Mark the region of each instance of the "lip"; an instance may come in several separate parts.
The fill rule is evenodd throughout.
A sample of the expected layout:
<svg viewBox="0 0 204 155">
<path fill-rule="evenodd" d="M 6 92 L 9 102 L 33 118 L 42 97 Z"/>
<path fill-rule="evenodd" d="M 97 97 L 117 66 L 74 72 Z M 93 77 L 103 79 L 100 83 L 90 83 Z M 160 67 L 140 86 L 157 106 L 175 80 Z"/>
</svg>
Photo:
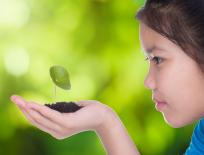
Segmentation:
<svg viewBox="0 0 204 155">
<path fill-rule="evenodd" d="M 153 99 L 155 103 L 155 108 L 158 109 L 156 110 L 161 112 L 163 109 L 167 104 L 167 102 L 156 100 L 158 99 Z"/>
</svg>

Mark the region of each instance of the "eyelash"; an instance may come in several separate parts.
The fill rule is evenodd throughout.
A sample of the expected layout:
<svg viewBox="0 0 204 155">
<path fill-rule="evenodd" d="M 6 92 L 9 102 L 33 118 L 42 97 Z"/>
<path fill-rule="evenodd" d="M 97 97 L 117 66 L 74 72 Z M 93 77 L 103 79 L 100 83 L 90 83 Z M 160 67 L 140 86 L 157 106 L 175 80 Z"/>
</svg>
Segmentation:
<svg viewBox="0 0 204 155">
<path fill-rule="evenodd" d="M 156 65 L 158 65 L 161 64 L 163 62 L 163 59 L 159 57 L 155 56 L 152 58 L 147 57 L 145 58 L 145 61 L 149 60 L 154 61 L 156 63 Z M 162 61 L 162 62 L 159 62 L 159 60 Z M 158 60 L 158 59 L 160 59 Z"/>
</svg>

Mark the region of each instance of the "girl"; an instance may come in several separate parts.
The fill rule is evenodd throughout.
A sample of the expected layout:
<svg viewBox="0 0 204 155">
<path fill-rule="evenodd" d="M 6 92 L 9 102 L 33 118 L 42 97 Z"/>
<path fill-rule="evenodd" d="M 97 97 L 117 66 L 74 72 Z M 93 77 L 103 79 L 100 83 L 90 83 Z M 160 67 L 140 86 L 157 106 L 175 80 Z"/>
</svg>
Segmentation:
<svg viewBox="0 0 204 155">
<path fill-rule="evenodd" d="M 149 60 L 149 71 L 145 79 L 144 83 L 147 88 L 151 89 L 152 93 L 152 98 L 155 103 L 156 109 L 161 112 L 167 124 L 175 128 L 182 127 L 195 121 L 200 120 L 195 128 L 190 145 L 185 154 L 188 155 L 199 155 L 204 154 L 204 121 L 202 118 L 204 115 L 204 98 L 203 94 L 204 90 L 204 0 L 147 0 L 145 6 L 139 10 L 136 17 L 140 22 L 140 40 L 146 56 L 146 60 Z M 58 139 L 62 139 L 83 131 L 92 130 L 96 132 L 100 138 L 106 150 L 108 155 L 138 155 L 140 154 L 114 110 L 104 104 L 91 100 L 78 101 L 77 104 L 84 107 L 78 111 L 73 113 L 62 113 L 52 110 L 45 106 L 26 101 L 19 96 L 13 95 L 10 99 L 16 103 L 25 116 L 33 125 L 46 132 Z"/>
</svg>

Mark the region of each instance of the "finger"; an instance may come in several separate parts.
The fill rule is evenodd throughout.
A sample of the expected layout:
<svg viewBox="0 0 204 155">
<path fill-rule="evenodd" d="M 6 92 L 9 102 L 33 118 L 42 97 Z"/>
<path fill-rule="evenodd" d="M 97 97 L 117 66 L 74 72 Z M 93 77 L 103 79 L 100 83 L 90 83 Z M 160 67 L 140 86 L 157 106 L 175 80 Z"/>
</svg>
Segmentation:
<svg viewBox="0 0 204 155">
<path fill-rule="evenodd" d="M 56 132 L 60 130 L 60 127 L 48 120 L 43 117 L 39 114 L 33 110 L 30 109 L 30 111 L 26 110 L 25 108 L 27 104 L 25 100 L 21 97 L 16 95 L 12 95 L 11 98 L 11 100 L 17 104 L 28 120 L 35 126 L 40 127 L 43 131 L 47 132 L 51 131 L 49 132 Z M 50 128 L 51 127 L 53 128 Z"/>
<path fill-rule="evenodd" d="M 25 107 L 27 103 L 26 102 L 23 98 L 17 95 L 13 95 L 10 97 L 11 101 L 12 101 L 16 104 L 22 107 Z"/>
<path fill-rule="evenodd" d="M 45 125 L 36 121 L 30 114 L 27 109 L 25 109 L 21 107 L 19 107 L 22 112 L 30 123 L 34 126 L 45 132 L 55 136 L 55 137 L 58 136 L 58 132 L 57 132 L 49 127 L 51 127 L 52 126 L 48 127 Z"/>
<path fill-rule="evenodd" d="M 12 95 L 11 98 L 11 100 L 17 104 L 18 105 L 22 107 L 26 108 L 26 106 L 31 108 L 34 109 L 39 112 L 46 117 L 52 120 L 55 120 L 55 122 L 59 122 L 59 121 L 61 118 L 61 113 L 57 111 L 51 109 L 45 106 L 40 105 L 33 102 L 29 102 L 29 104 L 21 97 L 17 95 Z"/>
<path fill-rule="evenodd" d="M 33 109 L 41 114 L 41 115 L 57 124 L 62 125 L 64 124 L 64 120 L 62 116 L 62 113 L 59 112 L 55 110 L 51 109 L 48 107 L 43 105 L 37 104 L 33 102 L 29 102 L 27 105 L 27 107 Z"/>
<path fill-rule="evenodd" d="M 32 109 L 26 109 L 27 112 L 34 121 L 38 124 L 45 126 L 47 128 L 56 132 L 61 132 L 62 130 L 62 128 L 57 124 L 51 121 L 42 115 L 38 112 Z"/>
<path fill-rule="evenodd" d="M 76 104 L 80 106 L 87 106 L 94 103 L 100 103 L 98 101 L 92 100 L 79 100 L 81 101 L 77 101 Z"/>
</svg>

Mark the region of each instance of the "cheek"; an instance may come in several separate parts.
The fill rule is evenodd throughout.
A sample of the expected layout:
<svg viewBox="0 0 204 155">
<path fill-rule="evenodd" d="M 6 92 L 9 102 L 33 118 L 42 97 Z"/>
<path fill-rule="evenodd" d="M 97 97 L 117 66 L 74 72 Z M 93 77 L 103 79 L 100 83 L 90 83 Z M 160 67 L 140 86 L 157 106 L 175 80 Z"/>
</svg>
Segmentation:
<svg viewBox="0 0 204 155">
<path fill-rule="evenodd" d="M 194 101 L 195 99 L 195 93 L 198 94 L 202 90 L 204 90 L 203 85 L 204 87 L 204 79 L 201 80 L 199 73 L 199 72 L 195 71 L 198 69 L 191 66 L 186 65 L 186 64 L 182 66 L 181 63 L 173 63 L 172 65 L 164 66 L 165 67 L 158 72 L 157 85 L 158 90 L 162 93 L 163 97 L 170 101 L 172 101 L 172 105 L 175 101 L 176 103 L 179 101 L 184 101 L 184 102 L 180 102 L 181 105 L 185 104 L 186 106 L 185 102 L 189 101 Z M 202 84 L 203 86 L 200 85 Z"/>
<path fill-rule="evenodd" d="M 178 65 L 176 70 L 169 73 L 169 77 L 168 80 L 171 80 L 170 85 L 170 89 L 168 89 L 169 94 L 172 98 L 175 103 L 175 106 L 179 108 L 177 109 L 184 109 L 189 112 L 193 111 L 194 112 L 193 110 L 201 108 L 200 106 L 203 106 L 204 100 L 203 93 L 202 93 L 204 90 L 204 80 L 201 75 L 200 72 L 197 67 L 195 67 L 192 65 L 187 66 L 187 65 L 184 67 L 180 66 L 179 68 Z M 200 103 L 203 102 L 202 104 Z M 172 97 L 171 95 L 172 93 Z"/>
<path fill-rule="evenodd" d="M 180 127 L 190 123 L 198 119 L 203 116 L 204 116 L 204 98 L 202 92 L 204 92 L 204 80 L 196 70 L 196 68 L 193 68 L 192 71 L 187 67 L 177 66 L 173 67 L 173 66 L 167 70 L 160 71 L 159 77 L 158 78 L 157 85 L 158 90 L 163 97 L 168 103 L 168 104 L 167 108 L 163 112 L 165 119 L 171 126 L 176 127 Z"/>
</svg>

